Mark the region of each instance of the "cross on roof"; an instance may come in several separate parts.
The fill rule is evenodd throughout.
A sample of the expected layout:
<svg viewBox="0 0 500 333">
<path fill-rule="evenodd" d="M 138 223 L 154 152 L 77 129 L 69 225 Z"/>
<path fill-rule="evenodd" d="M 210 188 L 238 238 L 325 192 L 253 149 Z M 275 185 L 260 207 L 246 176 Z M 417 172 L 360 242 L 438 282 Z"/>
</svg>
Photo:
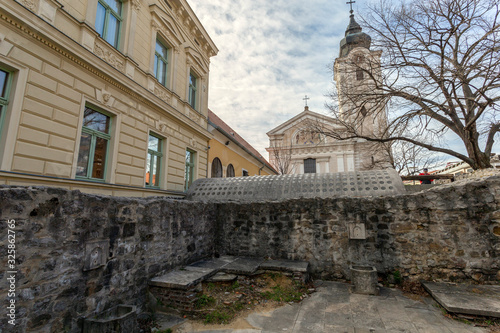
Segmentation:
<svg viewBox="0 0 500 333">
<path fill-rule="evenodd" d="M 304 99 L 303 97 L 303 100 L 305 100 L 305 106 L 307 106 L 307 100 L 311 99 L 309 97 L 308 98 L 306 94 Z"/>
<path fill-rule="evenodd" d="M 352 4 L 356 3 L 356 1 L 351 0 L 345 3 L 350 5 L 350 12 L 352 15 L 353 11 Z"/>
</svg>

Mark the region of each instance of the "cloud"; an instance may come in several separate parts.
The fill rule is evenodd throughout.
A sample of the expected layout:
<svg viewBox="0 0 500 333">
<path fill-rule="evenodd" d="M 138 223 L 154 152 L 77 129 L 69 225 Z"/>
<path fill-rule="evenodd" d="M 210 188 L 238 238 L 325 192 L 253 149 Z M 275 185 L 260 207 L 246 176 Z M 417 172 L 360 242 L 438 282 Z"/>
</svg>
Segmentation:
<svg viewBox="0 0 500 333">
<path fill-rule="evenodd" d="M 328 68 L 333 62 L 339 51 L 339 44 L 348 23 L 349 9 L 345 1 L 317 0 L 304 1 L 300 0 L 254 0 L 250 1 L 236 0 L 190 0 L 189 3 L 219 50 L 219 54 L 211 59 L 209 98 L 209 108 L 218 115 L 266 157 L 269 157 L 265 149 L 270 143 L 265 133 L 303 111 L 304 107 L 303 97 L 307 94 L 310 98 L 308 103 L 311 110 L 322 113 L 327 113 L 324 105 L 327 100 L 325 96 L 332 84 L 331 72 Z"/>
</svg>

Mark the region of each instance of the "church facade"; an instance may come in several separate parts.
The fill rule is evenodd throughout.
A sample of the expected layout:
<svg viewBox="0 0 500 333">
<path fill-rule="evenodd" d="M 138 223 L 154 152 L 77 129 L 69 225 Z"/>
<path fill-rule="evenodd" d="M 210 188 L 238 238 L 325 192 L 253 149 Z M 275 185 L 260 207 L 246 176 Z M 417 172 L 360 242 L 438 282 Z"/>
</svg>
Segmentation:
<svg viewBox="0 0 500 333">
<path fill-rule="evenodd" d="M 339 108 L 338 117 L 329 117 L 312 111 L 306 106 L 303 112 L 283 123 L 267 133 L 271 144 L 268 149 L 270 163 L 282 174 L 325 173 L 346 172 L 379 169 L 390 167 L 390 150 L 383 145 L 358 138 L 346 140 L 337 140 L 329 133 L 346 131 L 348 127 L 365 136 L 381 136 L 387 122 L 384 102 L 378 106 L 368 105 L 359 105 L 354 101 L 346 98 L 346 91 L 363 93 L 373 88 L 367 76 L 372 75 L 380 79 L 380 63 L 381 51 L 370 50 L 371 38 L 365 34 L 355 20 L 351 10 L 350 22 L 345 33 L 345 37 L 340 44 L 340 56 L 335 60 L 334 71 L 334 77 L 338 94 Z M 366 109 L 378 111 L 368 113 Z"/>
</svg>

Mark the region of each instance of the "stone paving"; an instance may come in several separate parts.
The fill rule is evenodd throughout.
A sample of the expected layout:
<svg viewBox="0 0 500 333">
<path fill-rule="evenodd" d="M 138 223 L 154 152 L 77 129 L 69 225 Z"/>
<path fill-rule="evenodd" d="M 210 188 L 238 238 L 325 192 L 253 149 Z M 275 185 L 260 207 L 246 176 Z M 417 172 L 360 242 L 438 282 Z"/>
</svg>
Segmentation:
<svg viewBox="0 0 500 333">
<path fill-rule="evenodd" d="M 377 332 L 394 333 L 398 332 L 417 333 L 487 333 L 488 329 L 476 327 L 454 320 L 445 317 L 430 297 L 425 297 L 420 301 L 411 299 L 403 295 L 401 291 L 394 289 L 382 288 L 379 296 L 353 294 L 349 292 L 350 284 L 338 282 L 316 281 L 317 291 L 302 302 L 284 306 L 268 313 L 253 313 L 247 317 L 247 322 L 255 329 L 242 329 L 238 330 L 224 329 L 195 331 L 206 333 L 281 333 L 285 332 L 300 333 L 360 333 Z M 184 333 L 195 332 L 188 321 L 175 328 L 175 332 Z"/>
</svg>

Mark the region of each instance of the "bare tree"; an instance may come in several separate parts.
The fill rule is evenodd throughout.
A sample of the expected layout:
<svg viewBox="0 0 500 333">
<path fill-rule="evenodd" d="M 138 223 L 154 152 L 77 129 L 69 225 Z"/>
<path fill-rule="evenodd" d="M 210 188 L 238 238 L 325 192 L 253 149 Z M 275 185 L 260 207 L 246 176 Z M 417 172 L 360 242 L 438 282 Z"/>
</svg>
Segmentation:
<svg viewBox="0 0 500 333">
<path fill-rule="evenodd" d="M 292 155 L 292 145 L 282 145 L 280 141 L 280 143 L 274 143 L 267 149 L 270 154 L 270 161 L 273 166 L 281 175 L 290 174 L 294 171 L 295 166 L 293 165 L 291 157 Z"/>
<path fill-rule="evenodd" d="M 373 38 L 372 49 L 379 49 L 383 51 L 380 63 L 376 58 L 368 58 L 358 62 L 353 60 L 352 67 L 363 80 L 365 88 L 354 89 L 351 81 L 337 82 L 337 90 L 332 93 L 333 103 L 329 105 L 343 126 L 342 130 L 324 133 L 339 140 L 349 140 L 358 138 L 381 143 L 401 141 L 435 152 L 446 153 L 467 162 L 474 169 L 491 167 L 490 158 L 494 142 L 500 132 L 500 14 L 498 0 L 410 0 L 402 3 L 394 4 L 387 0 L 383 0 L 371 9 L 362 22 Z M 362 124 L 366 118 L 375 119 L 386 118 L 384 127 L 372 132 L 363 131 Z M 452 135 L 462 141 L 467 153 L 463 154 L 446 146 L 445 142 Z M 354 110 L 354 119 L 346 109 Z M 342 109 L 342 104 L 350 107 Z"/>
<path fill-rule="evenodd" d="M 432 169 L 437 167 L 441 160 L 437 155 L 437 154 L 422 147 L 418 146 L 406 141 L 394 141 L 391 148 L 392 154 L 392 162 L 394 167 L 399 174 L 407 176 L 418 173 L 425 168 Z"/>
</svg>

